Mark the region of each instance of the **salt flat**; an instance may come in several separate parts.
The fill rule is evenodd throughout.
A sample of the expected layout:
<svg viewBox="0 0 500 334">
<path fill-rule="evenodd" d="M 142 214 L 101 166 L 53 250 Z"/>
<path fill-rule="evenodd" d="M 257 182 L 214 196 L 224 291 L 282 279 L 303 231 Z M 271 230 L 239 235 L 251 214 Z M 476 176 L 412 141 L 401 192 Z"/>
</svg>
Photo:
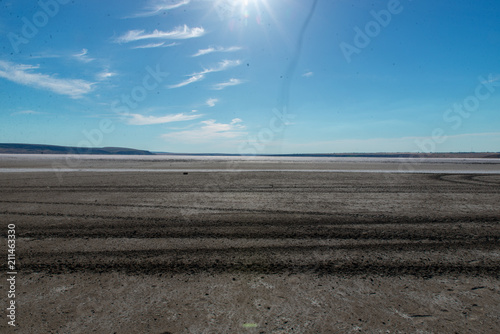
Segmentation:
<svg viewBox="0 0 500 334">
<path fill-rule="evenodd" d="M 27 333 L 68 332 L 167 333 L 251 333 L 410 332 L 498 332 L 500 325 L 500 207 L 500 178 L 498 162 L 443 160 L 413 162 L 415 173 L 409 173 L 403 162 L 348 159 L 311 162 L 256 160 L 245 161 L 194 159 L 149 160 L 78 157 L 79 165 L 64 173 L 51 169 L 54 163 L 64 165 L 70 160 L 60 157 L 0 158 L 0 213 L 4 231 L 10 222 L 16 225 L 19 262 L 19 331 Z M 10 172 L 8 168 L 27 168 L 22 172 Z M 35 168 L 49 168 L 50 172 L 37 172 Z M 342 174 L 334 169 L 348 170 Z"/>
<path fill-rule="evenodd" d="M 441 172 L 500 173 L 500 159 L 452 158 L 375 158 L 353 157 L 283 157 L 253 156 L 189 156 L 167 155 L 146 156 L 110 155 L 60 155 L 38 154 L 0 154 L 0 172 L 52 172 L 56 173 L 77 172 L 179 172 L 183 171 L 202 172 L 226 172 L 245 171 L 250 172 L 265 171 L 354 172 L 437 173 Z"/>
</svg>

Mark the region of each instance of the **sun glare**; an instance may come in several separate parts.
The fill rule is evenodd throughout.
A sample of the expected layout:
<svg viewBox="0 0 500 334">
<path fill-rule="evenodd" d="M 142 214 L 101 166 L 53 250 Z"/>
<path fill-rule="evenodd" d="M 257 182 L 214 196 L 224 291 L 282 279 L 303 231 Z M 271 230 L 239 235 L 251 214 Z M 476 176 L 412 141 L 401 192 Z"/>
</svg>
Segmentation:
<svg viewBox="0 0 500 334">
<path fill-rule="evenodd" d="M 212 11 L 206 15 L 209 15 L 215 12 L 222 21 L 228 22 L 228 26 L 231 32 L 238 23 L 240 23 L 245 27 L 253 22 L 260 25 L 262 16 L 264 13 L 269 15 L 274 20 L 274 16 L 269 7 L 268 0 L 218 0 L 213 3 Z"/>
</svg>

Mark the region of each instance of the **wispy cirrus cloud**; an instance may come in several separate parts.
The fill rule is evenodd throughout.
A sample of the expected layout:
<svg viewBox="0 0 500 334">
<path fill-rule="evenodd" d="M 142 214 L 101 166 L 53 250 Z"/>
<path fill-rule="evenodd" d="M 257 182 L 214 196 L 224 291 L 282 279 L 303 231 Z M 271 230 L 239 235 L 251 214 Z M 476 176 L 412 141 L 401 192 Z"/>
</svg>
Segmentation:
<svg viewBox="0 0 500 334">
<path fill-rule="evenodd" d="M 231 78 L 229 81 L 213 85 L 212 88 L 212 89 L 217 90 L 221 90 L 226 88 L 227 87 L 238 85 L 244 83 L 244 81 L 240 79 Z"/>
<path fill-rule="evenodd" d="M 13 116 L 16 115 L 37 115 L 44 114 L 44 112 L 35 111 L 31 110 L 21 110 L 23 111 L 18 111 L 10 114 Z"/>
<path fill-rule="evenodd" d="M 223 71 L 229 69 L 229 68 L 238 66 L 242 63 L 241 62 L 240 60 L 223 60 L 213 67 L 207 68 L 200 72 L 194 73 L 190 76 L 209 74 L 208 73 Z"/>
<path fill-rule="evenodd" d="M 128 43 L 130 42 L 148 39 L 186 39 L 199 37 L 204 35 L 205 31 L 203 27 L 197 27 L 191 28 L 185 25 L 174 28 L 174 29 L 170 31 L 165 31 L 155 30 L 151 33 L 147 33 L 143 30 L 131 30 L 116 39 L 116 42 L 121 43 Z"/>
<path fill-rule="evenodd" d="M 155 1 L 148 6 L 145 11 L 137 13 L 125 18 L 133 18 L 148 17 L 158 15 L 165 11 L 175 9 L 190 3 L 190 0 L 181 0 L 176 2 L 169 0 L 163 0 L 159 1 Z"/>
<path fill-rule="evenodd" d="M 164 42 L 160 42 L 162 43 L 153 43 L 142 45 L 131 47 L 131 49 L 144 49 L 151 48 L 166 47 L 170 47 L 175 46 L 180 44 L 175 42 L 167 44 Z"/>
<path fill-rule="evenodd" d="M 216 66 L 204 69 L 203 71 L 194 73 L 189 75 L 189 78 L 177 84 L 171 85 L 167 88 L 179 88 L 204 79 L 206 74 L 216 72 L 223 71 L 241 64 L 241 60 L 224 60 L 219 62 Z"/>
<path fill-rule="evenodd" d="M 30 54 L 30 59 L 45 59 L 54 58 L 58 58 L 62 57 L 60 55 L 43 52 L 36 54 Z"/>
<path fill-rule="evenodd" d="M 309 72 L 305 72 L 305 73 L 301 75 L 304 77 L 311 77 L 315 74 L 314 73 L 310 71 Z"/>
<path fill-rule="evenodd" d="M 2 62 L 3 63 L 8 65 L 9 64 L 13 66 L 11 67 L 21 71 L 25 71 L 29 70 L 38 69 L 40 68 L 40 65 L 36 64 L 38 65 L 19 64 L 15 64 L 7 62 L 4 62 L 0 61 L 0 66 L 2 66 Z"/>
<path fill-rule="evenodd" d="M 498 75 L 494 76 L 493 74 L 489 74 L 488 79 L 486 79 L 483 81 L 481 81 L 482 84 L 491 83 L 495 82 L 500 80 L 500 75 Z"/>
<path fill-rule="evenodd" d="M 203 80 L 205 76 L 202 74 L 196 74 L 198 75 L 194 75 L 187 79 L 177 84 L 167 86 L 169 87 L 167 88 L 177 88 L 185 86 L 198 81 Z"/>
<path fill-rule="evenodd" d="M 96 79 L 100 81 L 102 81 L 107 80 L 107 79 L 117 75 L 117 73 L 109 71 L 110 70 L 106 69 L 96 75 Z"/>
<path fill-rule="evenodd" d="M 191 114 L 179 113 L 177 114 L 172 114 L 161 116 L 147 116 L 140 114 L 126 114 L 124 115 L 128 124 L 133 125 L 148 125 L 169 123 L 173 122 L 186 121 L 196 119 L 203 116 L 202 114 Z"/>
<path fill-rule="evenodd" d="M 241 124 L 243 122 L 240 118 L 235 118 L 229 123 L 218 123 L 213 119 L 200 122 L 199 127 L 195 129 L 168 133 L 162 135 L 163 140 L 176 141 L 196 143 L 209 141 L 219 139 L 232 139 L 242 137 L 248 134 L 244 130 L 245 126 Z"/>
<path fill-rule="evenodd" d="M 206 49 L 202 49 L 198 50 L 198 52 L 192 55 L 192 57 L 196 57 L 212 53 L 217 52 L 234 52 L 242 49 L 242 48 L 237 46 L 234 46 L 230 47 L 226 47 L 228 48 L 220 47 L 210 47 Z"/>
<path fill-rule="evenodd" d="M 207 98 L 206 104 L 210 107 L 214 107 L 215 105 L 219 100 L 215 98 L 209 98 L 208 100 Z"/>
<path fill-rule="evenodd" d="M 61 79 L 51 75 L 32 72 L 36 69 L 40 69 L 38 65 L 34 66 L 33 65 L 17 64 L 0 60 L 0 77 L 19 84 L 32 87 L 51 91 L 54 93 L 68 96 L 72 98 L 80 98 L 91 91 L 93 83 L 79 79 Z"/>
<path fill-rule="evenodd" d="M 73 55 L 73 57 L 77 59 L 79 61 L 84 62 L 82 63 L 87 63 L 91 62 L 95 60 L 95 58 L 90 58 L 88 55 L 88 50 L 84 48 L 80 53 L 76 54 Z"/>
</svg>

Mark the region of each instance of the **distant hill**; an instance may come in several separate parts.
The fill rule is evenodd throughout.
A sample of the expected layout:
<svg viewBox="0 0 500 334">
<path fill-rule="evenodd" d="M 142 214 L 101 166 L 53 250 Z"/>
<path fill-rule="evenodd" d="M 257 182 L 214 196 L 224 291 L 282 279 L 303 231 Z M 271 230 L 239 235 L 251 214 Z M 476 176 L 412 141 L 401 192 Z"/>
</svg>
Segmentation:
<svg viewBox="0 0 500 334">
<path fill-rule="evenodd" d="M 70 147 L 64 146 L 29 144 L 20 144 L 0 143 L 0 153 L 21 154 L 82 154 L 105 155 L 153 155 L 155 154 L 148 151 L 128 148 L 113 147 L 93 148 Z"/>
</svg>

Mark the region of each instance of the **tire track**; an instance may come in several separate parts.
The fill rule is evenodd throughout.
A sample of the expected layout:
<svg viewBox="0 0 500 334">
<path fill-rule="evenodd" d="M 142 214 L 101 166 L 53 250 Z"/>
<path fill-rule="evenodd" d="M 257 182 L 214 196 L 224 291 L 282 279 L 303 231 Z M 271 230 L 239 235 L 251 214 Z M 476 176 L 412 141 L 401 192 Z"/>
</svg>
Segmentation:
<svg viewBox="0 0 500 334">
<path fill-rule="evenodd" d="M 495 207 L 500 191 L 495 179 L 487 175 L 399 175 L 388 180 L 385 175 L 309 175 L 305 173 L 286 175 L 257 173 L 224 177 L 215 175 L 210 179 L 197 175 L 164 177 L 160 179 L 155 175 L 101 175 L 86 179 L 69 178 L 65 185 L 59 186 L 56 180 L 6 180 L 0 196 L 0 216 L 4 222 L 16 223 L 17 235 L 26 248 L 19 252 L 20 270 L 27 273 L 34 272 L 52 274 L 123 272 L 135 275 L 249 273 L 306 273 L 343 276 L 376 275 L 395 277 L 405 275 L 424 277 L 439 276 L 479 276 L 498 277 L 500 270 L 500 212 Z M 177 247 L 167 248 L 165 238 L 173 238 Z"/>
<path fill-rule="evenodd" d="M 278 262 L 256 262 L 245 264 L 241 262 L 231 263 L 209 263 L 197 262 L 187 263 L 180 261 L 176 262 L 146 263 L 115 263 L 111 265 L 105 265 L 97 263 L 79 264 L 81 263 L 55 264 L 36 263 L 21 266 L 21 270 L 26 273 L 37 272 L 43 272 L 50 275 L 58 275 L 78 273 L 98 273 L 123 272 L 132 275 L 144 274 L 149 275 L 158 275 L 179 273 L 193 275 L 200 273 L 216 274 L 229 273 L 274 274 L 291 274 L 306 273 L 318 275 L 328 275 L 349 277 L 354 276 L 363 276 L 367 275 L 393 277 L 408 275 L 426 278 L 437 276 L 455 277 L 460 276 L 483 276 L 499 278 L 500 263 L 477 265 L 447 264 L 416 264 L 410 263 L 406 264 L 376 263 L 371 264 L 361 263 L 345 263 L 331 262 L 303 265 Z"/>
<path fill-rule="evenodd" d="M 365 243 L 357 242 L 350 244 L 335 245 L 271 246 L 200 248 L 163 249 L 119 250 L 93 251 L 64 251 L 60 253 L 46 252 L 30 252 L 28 257 L 20 256 L 20 260 L 35 262 L 55 262 L 54 259 L 72 259 L 77 257 L 81 257 L 92 262 L 96 259 L 101 259 L 105 258 L 114 259 L 147 259 L 152 257 L 167 256 L 198 256 L 202 255 L 211 258 L 216 256 L 233 255 L 278 254 L 288 254 L 295 253 L 302 254 L 314 252 L 328 252 L 342 250 L 357 251 L 355 250 L 372 251 L 403 252 L 414 251 L 434 251 L 467 249 L 484 250 L 500 250 L 500 245 L 497 241 L 491 240 L 487 241 L 481 240 L 475 240 L 466 242 L 457 241 L 445 242 L 424 242 L 420 241 L 414 242 L 380 243 Z"/>
<path fill-rule="evenodd" d="M 500 218 L 495 215 L 471 216 L 459 214 L 449 217 L 438 218 L 426 217 L 396 217 L 380 214 L 350 213 L 313 212 L 274 210 L 225 208 L 211 208 L 194 206 L 162 206 L 163 209 L 179 209 L 231 213 L 233 212 L 255 214 L 246 218 L 242 216 L 236 221 L 230 218 L 226 219 L 222 216 L 200 217 L 192 216 L 189 220 L 190 227 L 237 226 L 274 225 L 278 226 L 303 225 L 307 226 L 326 225 L 409 225 L 420 224 L 429 225 L 440 224 L 475 223 L 481 224 L 486 223 L 500 223 Z M 0 215 L 54 218 L 79 218 L 85 221 L 87 225 L 63 224 L 57 224 L 57 228 L 76 229 L 86 229 L 91 224 L 99 224 L 100 226 L 121 227 L 125 225 L 136 224 L 144 228 L 165 227 L 183 227 L 187 226 L 183 217 L 179 215 L 167 217 L 151 217 L 86 214 L 77 214 L 57 212 L 23 212 L 0 210 Z M 42 225 L 25 223 L 26 227 L 34 229 L 50 229 L 56 227 L 52 225 Z M 141 205 L 99 204 L 95 206 L 126 207 L 141 207 Z M 286 218 L 276 218 L 283 214 L 291 216 Z M 158 208 L 155 206 L 144 206 L 148 208 Z M 98 220 L 96 223 L 91 220 Z"/>
<path fill-rule="evenodd" d="M 484 178 L 498 178 L 498 175 L 492 174 L 479 175 L 469 174 L 439 174 L 434 176 L 436 180 L 447 182 L 458 184 L 464 184 L 478 186 L 484 186 L 491 187 L 491 185 L 500 185 L 500 180 L 496 181 L 484 180 Z M 477 180 L 480 176 L 481 180 Z"/>
<path fill-rule="evenodd" d="M 58 226 L 49 226 L 43 228 L 18 231 L 18 237 L 41 239 L 48 238 L 146 238 L 152 239 L 167 238 L 194 239 L 199 238 L 256 239 L 339 239 L 346 240 L 350 239 L 361 240 L 408 240 L 413 241 L 424 240 L 447 241 L 479 241 L 483 242 L 500 241 L 500 234 L 498 230 L 493 231 L 471 230 L 467 231 L 427 229 L 419 230 L 376 228 L 370 227 L 355 228 L 302 225 L 296 225 L 283 228 L 272 226 L 239 226 L 235 224 L 229 228 L 213 226 L 206 227 L 196 226 L 189 228 L 185 227 L 157 226 L 153 227 L 132 225 L 125 226 L 121 225 L 108 225 L 104 227 L 97 225 L 91 226 L 87 225 L 77 228 L 62 228 Z"/>
</svg>

